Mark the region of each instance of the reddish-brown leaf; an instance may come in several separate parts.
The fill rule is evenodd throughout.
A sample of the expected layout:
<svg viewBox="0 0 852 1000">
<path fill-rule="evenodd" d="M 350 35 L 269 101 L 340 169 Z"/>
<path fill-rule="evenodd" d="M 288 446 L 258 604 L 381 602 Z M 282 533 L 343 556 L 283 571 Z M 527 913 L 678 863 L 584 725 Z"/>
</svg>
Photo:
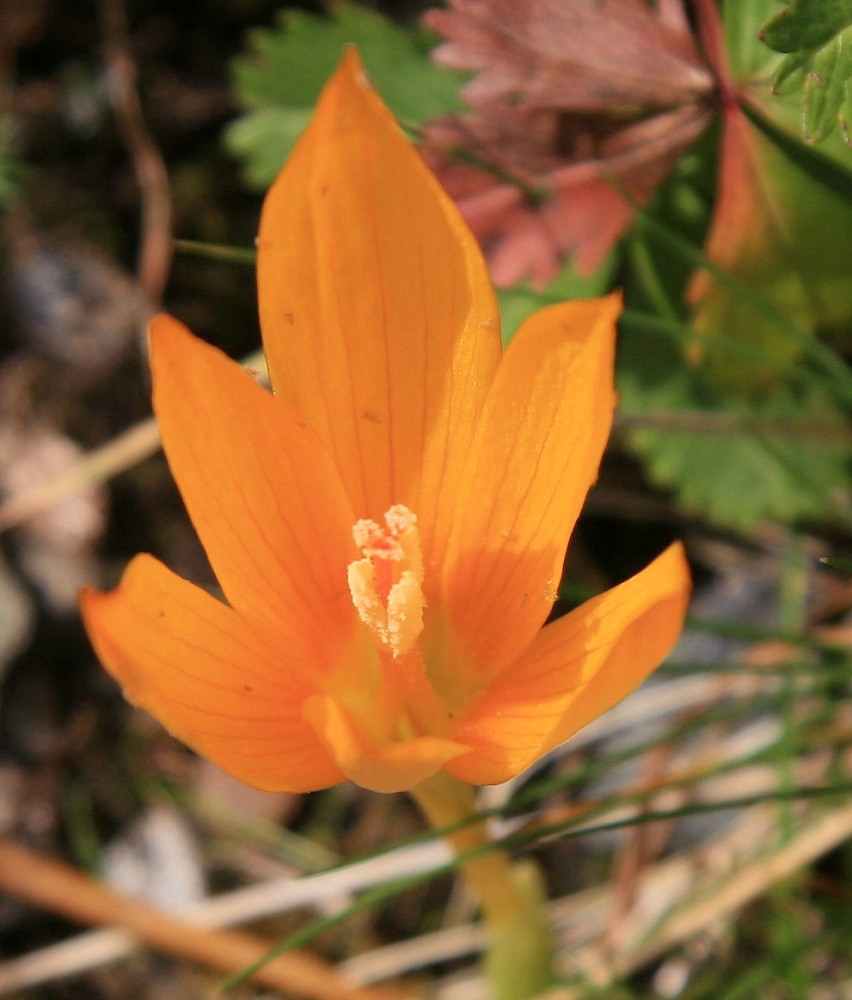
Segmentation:
<svg viewBox="0 0 852 1000">
<path fill-rule="evenodd" d="M 539 285 L 555 275 L 565 254 L 574 253 L 581 274 L 593 271 L 631 221 L 633 203 L 646 201 L 678 156 L 704 129 L 711 113 L 712 74 L 696 52 L 679 0 L 664 0 L 654 8 L 642 0 L 452 0 L 450 9 L 429 11 L 425 22 L 449 40 L 435 51 L 443 63 L 478 71 L 464 91 L 472 113 L 431 123 L 425 131 L 422 149 L 488 253 L 495 281 L 506 286 L 528 274 Z"/>
<path fill-rule="evenodd" d="M 449 10 L 429 10 L 424 21 L 449 40 L 436 51 L 437 60 L 448 66 L 479 71 L 463 93 L 472 107 L 495 99 L 515 101 L 523 108 L 558 106 L 588 111 L 609 111 L 619 104 L 646 108 L 667 107 L 701 98 L 707 91 L 709 77 L 698 56 L 678 0 L 667 0 L 655 9 L 644 0 L 451 0 Z"/>
</svg>

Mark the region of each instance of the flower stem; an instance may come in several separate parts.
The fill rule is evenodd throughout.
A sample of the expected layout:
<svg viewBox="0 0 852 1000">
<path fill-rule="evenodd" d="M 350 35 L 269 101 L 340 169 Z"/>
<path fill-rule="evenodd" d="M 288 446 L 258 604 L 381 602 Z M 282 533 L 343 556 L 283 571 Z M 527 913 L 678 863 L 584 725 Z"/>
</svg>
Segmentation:
<svg viewBox="0 0 852 1000">
<path fill-rule="evenodd" d="M 477 854 L 461 864 L 460 871 L 479 902 L 488 933 L 488 943 L 484 968 L 490 988 L 491 1000 L 526 1000 L 543 992 L 554 984 L 552 934 L 546 911 L 546 895 L 538 868 L 530 859 L 513 863 L 505 852 L 496 848 Z M 413 788 L 410 793 L 431 825 L 436 828 L 452 826 L 472 816 L 476 810 L 474 788 L 442 772 Z M 475 853 L 491 843 L 486 823 L 482 821 L 463 826 L 445 835 L 457 854 Z"/>
</svg>

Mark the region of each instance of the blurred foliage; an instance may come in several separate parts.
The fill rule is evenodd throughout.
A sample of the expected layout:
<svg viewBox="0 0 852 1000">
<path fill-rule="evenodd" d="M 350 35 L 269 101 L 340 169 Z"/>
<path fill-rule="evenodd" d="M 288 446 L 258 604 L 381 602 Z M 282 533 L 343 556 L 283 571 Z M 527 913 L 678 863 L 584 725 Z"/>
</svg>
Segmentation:
<svg viewBox="0 0 852 1000">
<path fill-rule="evenodd" d="M 652 329 L 654 318 L 642 314 L 625 316 L 619 361 L 621 409 L 640 426 L 629 431 L 630 445 L 645 458 L 647 473 L 657 482 L 672 488 L 686 509 L 696 510 L 715 523 L 747 532 L 766 519 L 791 524 L 804 520 L 832 520 L 852 526 L 849 492 L 850 444 L 847 419 L 833 396 L 814 380 L 781 382 L 770 396 L 750 403 L 720 396 L 698 369 L 681 365 L 679 351 Z"/>
<path fill-rule="evenodd" d="M 247 52 L 233 61 L 233 90 L 247 112 L 227 128 L 226 145 L 241 158 L 247 180 L 261 190 L 271 183 L 307 123 L 320 90 L 338 62 L 346 44 L 357 44 L 372 80 L 400 121 L 411 128 L 431 117 L 460 109 L 459 75 L 437 67 L 428 59 L 428 37 L 418 30 L 405 30 L 379 15 L 351 3 L 339 3 L 326 17 L 297 11 L 281 11 L 276 28 L 252 30 L 247 38 Z"/>
<path fill-rule="evenodd" d="M 835 135 L 818 160 L 794 133 L 799 111 L 796 97 L 772 97 L 765 83 L 776 57 L 758 41 L 757 26 L 773 6 L 772 0 L 751 0 L 723 5 L 725 40 L 733 78 L 750 103 L 749 111 L 770 126 L 762 130 L 751 120 L 726 121 L 728 143 L 742 140 L 730 160 L 746 166 L 737 173 L 721 155 L 716 165 L 716 195 L 706 194 L 706 225 L 711 225 L 723 197 L 741 197 L 746 203 L 739 232 L 736 215 L 721 234 L 726 268 L 715 268 L 700 249 L 700 228 L 695 222 L 697 194 L 712 190 L 708 177 L 712 165 L 706 145 L 698 147 L 688 169 L 676 170 L 634 236 L 646 244 L 645 269 L 630 271 L 642 308 L 690 325 L 693 339 L 683 330 L 682 350 L 648 349 L 647 333 L 624 337 L 621 360 L 623 406 L 647 414 L 665 412 L 705 418 L 704 430 L 642 429 L 629 437 L 653 480 L 673 490 L 685 506 L 725 526 L 748 532 L 766 519 L 791 524 L 825 519 L 849 525 L 852 458 L 848 429 L 851 382 L 847 366 L 819 337 L 829 337 L 841 348 L 848 347 L 852 300 L 847 260 L 852 250 L 852 209 L 849 152 Z M 682 271 L 672 259 L 685 259 L 714 280 L 709 292 L 690 311 L 683 308 Z M 714 419 L 725 412 L 736 430 L 719 434 Z M 726 191 L 724 185 L 741 182 L 751 183 L 751 192 Z"/>
<path fill-rule="evenodd" d="M 767 521 L 852 524 L 849 489 L 852 463 L 847 417 L 852 403 L 852 375 L 837 351 L 849 348 L 852 299 L 848 262 L 852 255 L 852 170 L 847 149 L 828 121 L 844 113 L 835 98 L 842 90 L 849 0 L 802 0 L 779 14 L 777 0 L 723 0 L 720 6 L 727 60 L 740 102 L 685 155 L 617 248 L 592 277 L 580 279 L 570 258 L 557 278 L 541 289 L 525 282 L 500 291 L 506 341 L 524 317 L 545 303 L 624 287 L 627 307 L 619 359 L 620 412 L 627 429 L 624 440 L 641 459 L 651 481 L 672 492 L 685 509 L 727 528 L 748 532 Z M 347 41 L 358 44 L 377 87 L 405 126 L 461 109 L 460 77 L 432 64 L 422 29 L 406 29 L 350 3 L 342 3 L 327 18 L 287 10 L 274 28 L 251 31 L 244 54 L 233 61 L 233 83 L 239 101 L 249 110 L 227 130 L 226 140 L 253 185 L 268 185 L 307 120 L 312 102 Z M 795 60 L 821 78 L 806 92 L 806 137 L 827 139 L 817 152 L 799 137 L 802 111 L 790 68 Z M 784 79 L 783 95 L 774 95 L 768 83 L 773 74 Z M 829 82 L 822 71 L 831 51 L 838 54 Z M 782 63 L 768 45 L 789 53 Z"/>
<path fill-rule="evenodd" d="M 763 28 L 760 36 L 770 48 L 785 55 L 775 74 L 773 87 L 777 94 L 790 94 L 803 91 L 802 108 L 802 135 L 809 142 L 820 142 L 839 124 L 847 142 L 852 142 L 850 127 L 852 116 L 852 4 L 849 0 L 796 0 L 788 8 L 776 14 Z"/>
</svg>

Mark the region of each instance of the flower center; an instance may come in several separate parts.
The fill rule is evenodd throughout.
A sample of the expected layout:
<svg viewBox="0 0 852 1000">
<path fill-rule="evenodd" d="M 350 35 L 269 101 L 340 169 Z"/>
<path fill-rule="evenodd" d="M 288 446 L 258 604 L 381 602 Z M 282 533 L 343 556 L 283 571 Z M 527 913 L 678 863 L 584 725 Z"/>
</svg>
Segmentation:
<svg viewBox="0 0 852 1000">
<path fill-rule="evenodd" d="M 425 600 L 422 589 L 423 575 L 423 562 L 416 516 L 403 504 L 395 504 L 384 514 L 384 527 L 371 520 L 361 519 L 352 527 L 353 539 L 364 557 L 349 564 L 347 575 L 352 601 L 362 621 L 368 626 L 380 645 L 397 657 L 411 651 L 422 631 Z"/>
</svg>

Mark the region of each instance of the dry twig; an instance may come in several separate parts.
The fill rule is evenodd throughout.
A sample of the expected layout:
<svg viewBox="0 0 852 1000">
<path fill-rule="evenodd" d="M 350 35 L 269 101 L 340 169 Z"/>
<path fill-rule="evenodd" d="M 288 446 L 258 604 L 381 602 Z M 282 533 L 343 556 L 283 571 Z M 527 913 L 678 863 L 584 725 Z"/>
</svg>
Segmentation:
<svg viewBox="0 0 852 1000">
<path fill-rule="evenodd" d="M 199 962 L 226 973 L 240 971 L 265 955 L 270 947 L 268 943 L 244 932 L 204 928 L 138 900 L 123 896 L 71 867 L 55 860 L 43 857 L 7 842 L 0 841 L 0 888 L 14 896 L 82 923 L 118 926 L 130 931 L 136 939 L 162 952 Z M 388 989 L 367 989 L 353 986 L 317 956 L 301 951 L 293 951 L 275 958 L 260 967 L 252 978 L 268 986 L 318 1000 L 402 1000 L 402 993 Z M 0 969 L 0 989 L 4 988 Z"/>
<path fill-rule="evenodd" d="M 141 225 L 138 276 L 139 285 L 149 301 L 156 304 L 160 301 L 168 279 L 172 253 L 172 214 L 168 175 L 164 161 L 146 126 L 137 88 L 137 71 L 131 52 L 126 11 L 121 0 L 99 0 L 104 40 L 105 57 L 110 99 L 118 126 L 133 162 L 141 197 Z"/>
</svg>

